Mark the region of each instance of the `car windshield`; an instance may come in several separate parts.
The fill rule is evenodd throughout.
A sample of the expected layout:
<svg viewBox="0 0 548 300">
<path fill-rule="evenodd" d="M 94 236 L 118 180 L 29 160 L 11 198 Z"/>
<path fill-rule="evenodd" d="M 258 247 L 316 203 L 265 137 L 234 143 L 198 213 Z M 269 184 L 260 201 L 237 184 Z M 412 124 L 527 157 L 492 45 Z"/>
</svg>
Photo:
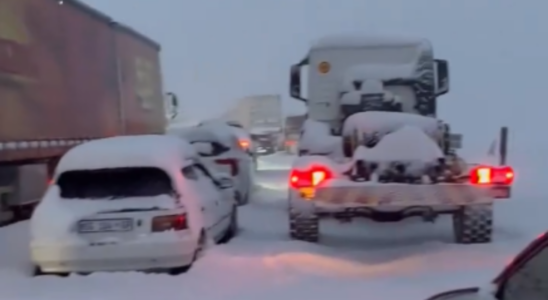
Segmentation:
<svg viewBox="0 0 548 300">
<path fill-rule="evenodd" d="M 76 170 L 63 172 L 59 177 L 56 183 L 59 187 L 61 197 L 65 199 L 114 199 L 140 197 L 152 197 L 162 195 L 173 195 L 174 191 L 171 180 L 167 173 L 158 168 L 152 167 L 129 167 L 125 168 L 114 168 L 90 170 Z"/>
</svg>

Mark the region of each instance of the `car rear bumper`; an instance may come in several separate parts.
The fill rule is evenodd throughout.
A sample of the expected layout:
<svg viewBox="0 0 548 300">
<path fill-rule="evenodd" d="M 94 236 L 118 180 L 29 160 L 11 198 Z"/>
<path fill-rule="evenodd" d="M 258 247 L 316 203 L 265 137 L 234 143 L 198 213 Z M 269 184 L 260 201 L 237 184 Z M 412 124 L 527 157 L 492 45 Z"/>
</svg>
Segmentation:
<svg viewBox="0 0 548 300">
<path fill-rule="evenodd" d="M 167 269 L 175 267 L 186 266 L 192 263 L 197 243 L 190 238 L 169 242 L 145 242 L 103 245 L 47 245 L 31 245 L 31 256 L 33 261 L 44 272 L 60 273 L 65 272 L 123 271 Z"/>
</svg>

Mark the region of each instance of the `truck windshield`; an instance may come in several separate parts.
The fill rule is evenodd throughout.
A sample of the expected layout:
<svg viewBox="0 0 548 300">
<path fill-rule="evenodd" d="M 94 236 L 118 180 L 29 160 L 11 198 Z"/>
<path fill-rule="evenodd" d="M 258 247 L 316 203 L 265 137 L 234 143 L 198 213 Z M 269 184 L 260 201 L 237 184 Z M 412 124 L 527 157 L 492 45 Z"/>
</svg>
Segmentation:
<svg viewBox="0 0 548 300">
<path fill-rule="evenodd" d="M 61 198 L 66 199 L 96 199 L 103 200 L 127 198 L 142 197 L 152 197 L 162 195 L 171 195 L 175 194 L 170 177 L 162 169 L 151 167 L 128 167 L 126 168 L 119 168 L 88 170 L 77 170 L 64 172 L 59 177 L 56 183 L 60 189 Z"/>
<path fill-rule="evenodd" d="M 419 54 L 419 49 L 415 46 L 401 46 L 397 47 L 379 47 L 363 49 L 360 49 L 360 62 L 363 64 L 407 64 L 415 62 L 418 58 Z"/>
</svg>

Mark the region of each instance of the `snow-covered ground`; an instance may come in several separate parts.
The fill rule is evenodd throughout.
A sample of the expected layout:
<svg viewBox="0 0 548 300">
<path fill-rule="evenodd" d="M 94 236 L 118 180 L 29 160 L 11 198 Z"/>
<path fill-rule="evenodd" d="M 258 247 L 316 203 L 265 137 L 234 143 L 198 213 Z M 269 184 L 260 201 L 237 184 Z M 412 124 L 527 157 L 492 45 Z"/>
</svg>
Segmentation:
<svg viewBox="0 0 548 300">
<path fill-rule="evenodd" d="M 444 289 L 473 285 L 489 280 L 528 242 L 548 227 L 548 221 L 541 215 L 548 207 L 546 200 L 519 195 L 497 206 L 495 243 L 487 245 L 453 245 L 449 221 L 443 218 L 434 224 L 427 224 L 414 220 L 393 224 L 375 224 L 366 221 L 347 224 L 332 222 L 322 223 L 322 242 L 318 246 L 288 239 L 285 209 L 287 169 L 292 157 L 279 154 L 261 158 L 259 185 L 252 203 L 241 209 L 241 234 L 227 245 L 215 246 L 186 274 L 175 277 L 159 274 L 125 273 L 78 275 L 62 278 L 52 276 L 35 278 L 29 277 L 28 246 L 28 224 L 21 223 L 0 229 L 0 236 L 3 244 L 0 250 L 0 289 L 3 299 L 62 300 L 74 299 L 83 300 L 138 300 L 165 297 L 183 299 L 222 300 L 323 299 L 420 300 Z"/>
</svg>

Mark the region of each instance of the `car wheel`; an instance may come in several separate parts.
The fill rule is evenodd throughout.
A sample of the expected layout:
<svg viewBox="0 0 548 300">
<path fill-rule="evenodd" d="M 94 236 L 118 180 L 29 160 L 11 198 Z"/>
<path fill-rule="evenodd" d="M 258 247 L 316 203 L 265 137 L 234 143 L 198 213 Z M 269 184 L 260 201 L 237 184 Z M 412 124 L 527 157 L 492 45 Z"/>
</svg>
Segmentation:
<svg viewBox="0 0 548 300">
<path fill-rule="evenodd" d="M 54 273 L 44 272 L 41 268 L 40 266 L 36 265 L 33 266 L 32 275 L 34 277 L 52 275 L 62 277 L 67 277 L 71 274 L 66 272 L 58 273 Z"/>
<path fill-rule="evenodd" d="M 168 274 L 174 276 L 182 274 L 188 272 L 191 268 L 196 260 L 198 260 L 203 254 L 205 250 L 207 243 L 207 237 L 204 229 L 203 231 L 203 228 L 199 238 L 198 243 L 193 256 L 192 262 L 188 265 L 179 267 L 171 268 L 168 270 Z"/>
<path fill-rule="evenodd" d="M 237 206 L 234 206 L 230 217 L 231 221 L 227 229 L 225 234 L 221 240 L 218 242 L 222 244 L 227 243 L 238 234 L 239 229 L 238 216 L 238 211 Z"/>
</svg>

